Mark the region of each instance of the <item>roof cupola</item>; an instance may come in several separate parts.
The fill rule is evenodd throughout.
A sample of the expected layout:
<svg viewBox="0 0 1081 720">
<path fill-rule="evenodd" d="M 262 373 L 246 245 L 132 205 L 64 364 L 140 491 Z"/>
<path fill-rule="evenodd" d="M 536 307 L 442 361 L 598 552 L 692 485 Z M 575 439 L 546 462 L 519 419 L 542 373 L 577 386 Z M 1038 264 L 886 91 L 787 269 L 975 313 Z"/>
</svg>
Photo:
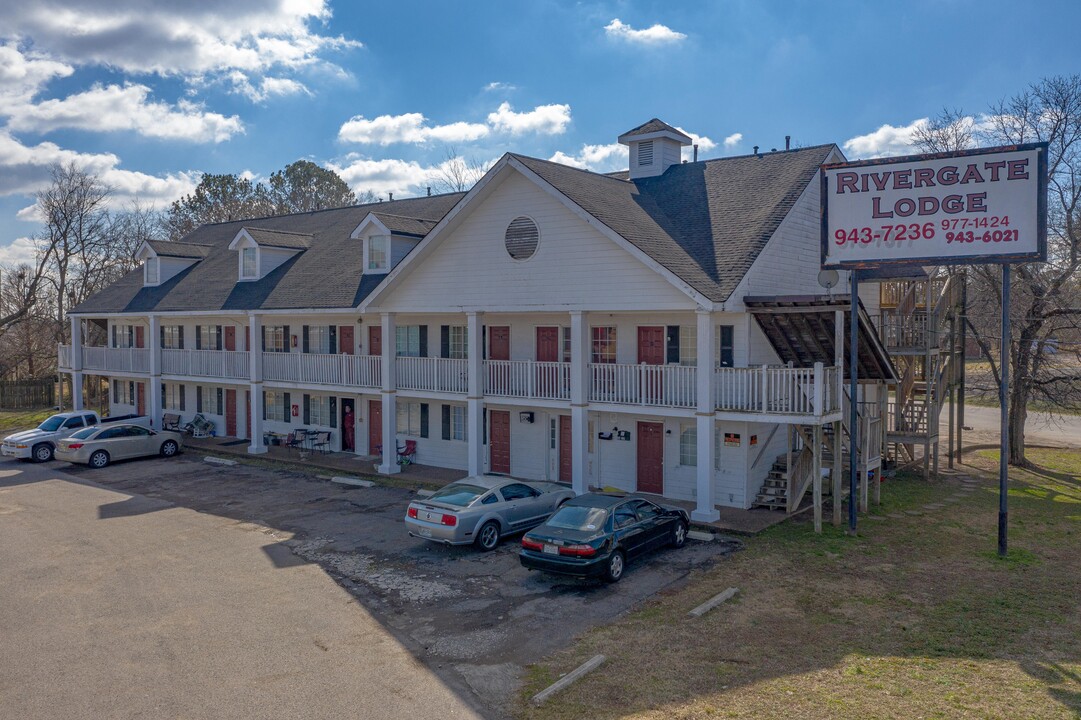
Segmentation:
<svg viewBox="0 0 1081 720">
<path fill-rule="evenodd" d="M 617 142 L 629 146 L 629 178 L 634 179 L 662 175 L 669 166 L 681 163 L 681 147 L 692 144 L 692 139 L 681 131 L 654 117 L 649 121 L 619 136 Z"/>
</svg>

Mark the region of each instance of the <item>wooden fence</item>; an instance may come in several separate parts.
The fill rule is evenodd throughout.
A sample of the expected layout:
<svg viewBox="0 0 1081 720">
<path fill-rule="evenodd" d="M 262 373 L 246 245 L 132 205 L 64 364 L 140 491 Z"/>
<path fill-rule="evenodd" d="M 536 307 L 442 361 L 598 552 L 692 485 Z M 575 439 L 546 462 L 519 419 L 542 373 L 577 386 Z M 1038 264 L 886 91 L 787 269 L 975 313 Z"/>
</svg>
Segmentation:
<svg viewBox="0 0 1081 720">
<path fill-rule="evenodd" d="M 48 379 L 17 381 L 0 381 L 0 410 L 26 410 L 52 407 L 56 405 L 56 380 Z"/>
</svg>

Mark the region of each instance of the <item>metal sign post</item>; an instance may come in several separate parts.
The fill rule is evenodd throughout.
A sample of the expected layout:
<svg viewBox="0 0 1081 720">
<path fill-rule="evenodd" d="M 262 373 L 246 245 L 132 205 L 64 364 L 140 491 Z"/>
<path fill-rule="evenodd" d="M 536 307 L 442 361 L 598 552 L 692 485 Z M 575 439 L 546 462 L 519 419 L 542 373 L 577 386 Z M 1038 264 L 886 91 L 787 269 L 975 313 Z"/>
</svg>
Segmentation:
<svg viewBox="0 0 1081 720">
<path fill-rule="evenodd" d="M 850 335 L 849 358 L 850 388 L 849 437 L 849 456 L 850 466 L 849 481 L 850 485 L 849 508 L 849 534 L 855 534 L 857 530 L 858 482 L 858 407 L 857 403 L 858 377 L 858 333 L 859 329 L 858 316 L 859 301 L 858 296 L 858 272 L 851 270 L 850 275 Z"/>
<path fill-rule="evenodd" d="M 1000 386 L 999 390 L 1000 412 L 999 510 L 998 517 L 998 553 L 1001 558 L 1007 555 L 1008 474 L 1008 452 L 1009 430 L 1008 394 L 1009 384 L 1010 349 L 1009 300 L 1010 293 L 1011 271 L 1010 265 L 1002 264 L 1001 347 L 1000 352 Z"/>
</svg>

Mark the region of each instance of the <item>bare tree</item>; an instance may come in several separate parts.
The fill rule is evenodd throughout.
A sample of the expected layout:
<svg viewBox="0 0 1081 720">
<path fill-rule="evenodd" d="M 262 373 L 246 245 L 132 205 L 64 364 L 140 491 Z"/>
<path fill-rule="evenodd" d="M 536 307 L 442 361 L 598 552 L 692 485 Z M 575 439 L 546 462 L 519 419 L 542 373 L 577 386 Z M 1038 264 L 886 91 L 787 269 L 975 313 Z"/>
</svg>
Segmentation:
<svg viewBox="0 0 1081 720">
<path fill-rule="evenodd" d="M 475 157 L 463 158 L 454 147 L 449 146 L 444 149 L 444 160 L 429 177 L 429 181 L 438 191 L 447 193 L 468 191 L 482 178 L 491 167 L 491 163 L 485 163 Z"/>
<path fill-rule="evenodd" d="M 973 133 L 974 121 L 961 110 L 944 108 L 941 114 L 916 127 L 912 140 L 923 152 L 938 153 L 969 149 L 975 146 L 976 140 Z"/>
<path fill-rule="evenodd" d="M 1048 262 L 1017 265 L 1011 285 L 1010 320 L 1012 341 L 1010 355 L 1009 463 L 1026 465 L 1024 429 L 1030 403 L 1037 400 L 1054 407 L 1075 407 L 1081 398 L 1081 377 L 1078 373 L 1081 355 L 1067 351 L 1081 338 L 1081 288 L 1077 272 L 1081 266 L 1081 85 L 1081 75 L 1047 77 L 1014 96 L 992 106 L 979 131 L 972 131 L 972 139 L 985 146 L 1048 142 Z M 976 341 L 991 361 L 991 373 L 997 383 L 1001 380 L 1002 364 L 996 350 L 999 312 L 1002 295 L 1001 273 L 996 266 L 982 265 L 968 269 L 973 287 L 967 321 Z M 924 150 L 959 149 L 948 144 L 964 137 L 955 130 L 964 115 L 957 111 L 942 115 L 920 144 Z"/>
</svg>

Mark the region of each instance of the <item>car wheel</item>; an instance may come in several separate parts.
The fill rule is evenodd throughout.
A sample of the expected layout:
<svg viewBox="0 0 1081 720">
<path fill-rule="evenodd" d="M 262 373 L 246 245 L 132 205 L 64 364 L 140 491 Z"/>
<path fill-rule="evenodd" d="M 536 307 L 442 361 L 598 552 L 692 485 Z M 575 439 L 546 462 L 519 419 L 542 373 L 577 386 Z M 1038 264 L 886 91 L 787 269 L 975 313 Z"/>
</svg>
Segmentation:
<svg viewBox="0 0 1081 720">
<path fill-rule="evenodd" d="M 53 459 L 54 455 L 54 450 L 52 446 L 47 443 L 42 443 L 33 447 L 32 451 L 32 455 L 35 462 L 47 462 Z"/>
<path fill-rule="evenodd" d="M 178 444 L 172 440 L 168 440 L 163 443 L 160 449 L 160 454 L 164 457 L 171 457 L 177 454 L 179 450 Z"/>
<path fill-rule="evenodd" d="M 686 544 L 688 527 L 684 521 L 680 520 L 676 524 L 672 532 L 671 545 L 675 548 L 681 548 Z"/>
<path fill-rule="evenodd" d="M 106 467 L 109 464 L 110 460 L 108 453 L 103 450 L 97 450 L 90 457 L 88 463 L 90 467 L 98 469 Z"/>
<path fill-rule="evenodd" d="M 622 551 L 616 550 L 609 558 L 604 578 L 607 583 L 614 583 L 619 581 L 624 573 L 625 565 L 625 557 Z"/>
<path fill-rule="evenodd" d="M 498 546 L 501 536 L 499 524 L 493 520 L 485 523 L 480 529 L 476 537 L 475 542 L 476 546 L 481 550 L 486 552 L 493 550 Z"/>
</svg>

